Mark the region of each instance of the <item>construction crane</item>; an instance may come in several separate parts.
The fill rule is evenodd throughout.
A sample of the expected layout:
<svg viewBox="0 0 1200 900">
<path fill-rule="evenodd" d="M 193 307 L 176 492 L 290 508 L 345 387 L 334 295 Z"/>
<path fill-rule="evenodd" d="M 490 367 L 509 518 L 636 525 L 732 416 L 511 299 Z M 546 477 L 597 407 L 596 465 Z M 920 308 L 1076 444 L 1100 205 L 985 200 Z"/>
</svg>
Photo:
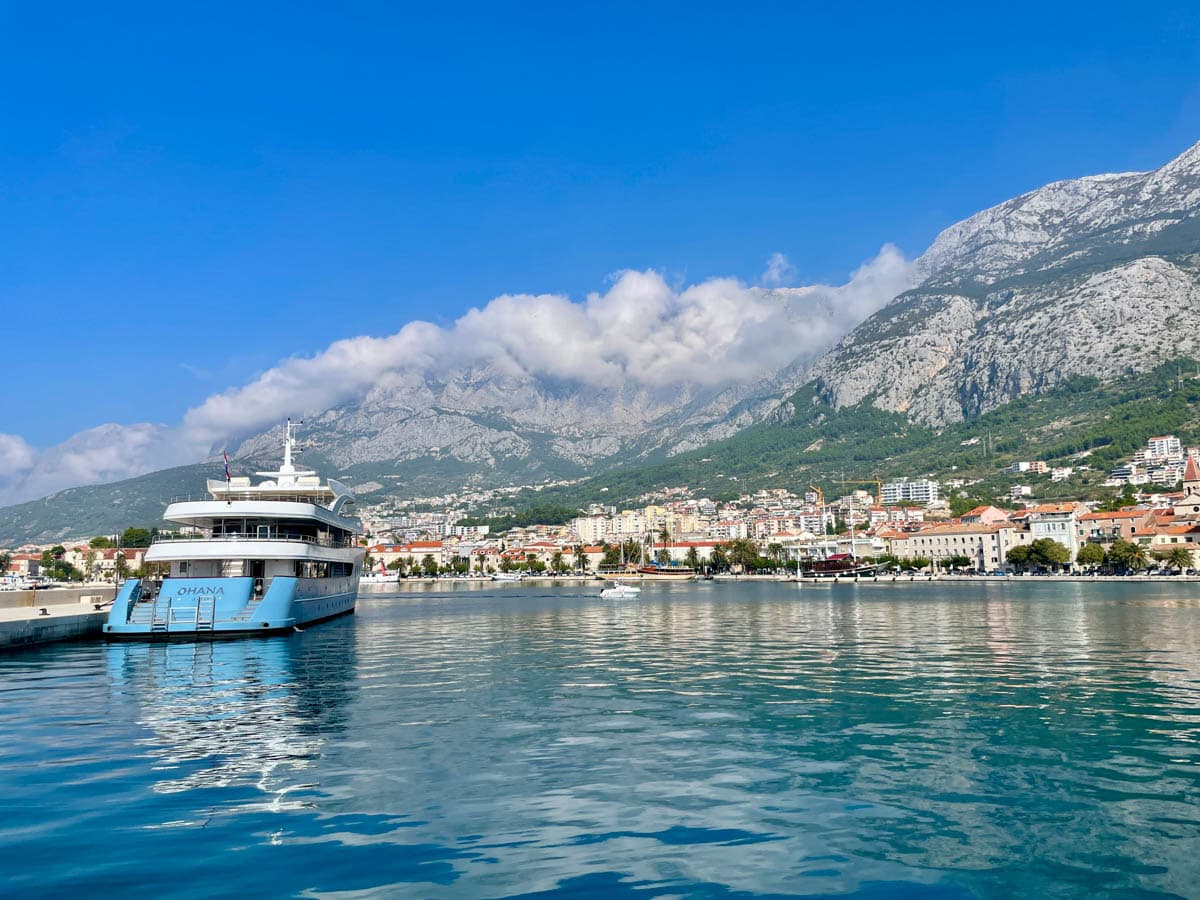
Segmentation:
<svg viewBox="0 0 1200 900">
<path fill-rule="evenodd" d="M 823 508 L 824 504 L 822 491 L 819 487 L 812 483 L 809 486 L 811 491 L 815 493 L 817 497 L 817 506 L 819 510 Z"/>
<path fill-rule="evenodd" d="M 847 479 L 843 477 L 840 482 L 844 491 L 846 484 L 872 484 L 876 486 L 875 502 L 881 506 L 883 505 L 882 494 L 882 481 L 878 478 L 862 480 L 857 480 Z"/>
</svg>

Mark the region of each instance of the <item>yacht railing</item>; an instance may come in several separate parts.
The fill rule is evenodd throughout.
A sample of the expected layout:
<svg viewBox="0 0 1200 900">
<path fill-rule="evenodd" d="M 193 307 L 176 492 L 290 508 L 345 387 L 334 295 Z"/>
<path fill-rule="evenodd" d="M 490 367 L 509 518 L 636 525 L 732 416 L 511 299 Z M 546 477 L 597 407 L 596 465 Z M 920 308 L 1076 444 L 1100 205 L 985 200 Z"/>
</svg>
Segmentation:
<svg viewBox="0 0 1200 900">
<path fill-rule="evenodd" d="M 267 536 L 262 536 L 256 533 L 222 533 L 209 536 L 205 535 L 178 533 L 163 533 L 153 537 L 152 544 L 174 542 L 250 541 L 265 542 L 295 542 L 336 549 L 352 548 L 358 546 L 356 540 L 352 538 L 344 539 L 324 538 L 302 535 L 279 534 Z"/>
<path fill-rule="evenodd" d="M 314 494 L 310 492 L 295 492 L 268 488 L 264 490 L 219 492 L 217 495 L 205 494 L 197 496 L 185 495 L 172 497 L 168 503 L 199 502 L 254 501 L 291 502 L 305 503 L 327 508 L 335 496 L 332 492 L 328 493 Z"/>
</svg>

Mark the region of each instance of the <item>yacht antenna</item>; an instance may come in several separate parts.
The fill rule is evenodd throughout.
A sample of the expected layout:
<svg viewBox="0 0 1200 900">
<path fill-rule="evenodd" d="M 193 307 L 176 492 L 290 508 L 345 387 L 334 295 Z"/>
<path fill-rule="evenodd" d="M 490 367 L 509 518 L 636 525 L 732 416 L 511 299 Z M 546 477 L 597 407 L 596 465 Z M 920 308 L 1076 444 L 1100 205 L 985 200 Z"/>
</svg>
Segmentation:
<svg viewBox="0 0 1200 900">
<path fill-rule="evenodd" d="M 293 471 L 292 459 L 293 441 L 294 443 L 293 430 L 293 426 L 289 417 L 287 420 L 285 428 L 284 457 L 281 472 L 289 473 Z"/>
</svg>

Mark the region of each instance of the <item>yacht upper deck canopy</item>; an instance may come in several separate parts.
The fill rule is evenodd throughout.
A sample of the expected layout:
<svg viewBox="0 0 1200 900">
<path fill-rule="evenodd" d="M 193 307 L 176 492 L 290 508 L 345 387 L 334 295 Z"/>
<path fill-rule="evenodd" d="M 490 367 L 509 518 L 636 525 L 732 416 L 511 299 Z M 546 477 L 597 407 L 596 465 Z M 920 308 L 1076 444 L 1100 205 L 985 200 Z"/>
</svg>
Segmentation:
<svg viewBox="0 0 1200 900">
<path fill-rule="evenodd" d="M 293 463 L 295 439 L 294 425 L 289 418 L 285 428 L 283 461 L 278 470 L 256 472 L 267 479 L 254 485 L 247 476 L 229 477 L 225 480 L 211 479 L 207 480 L 207 491 L 214 500 L 224 502 L 265 500 L 275 502 L 288 502 L 314 504 L 339 513 L 344 505 L 354 502 L 355 496 L 348 487 L 331 479 L 324 485 L 315 471 L 297 469 Z"/>
</svg>

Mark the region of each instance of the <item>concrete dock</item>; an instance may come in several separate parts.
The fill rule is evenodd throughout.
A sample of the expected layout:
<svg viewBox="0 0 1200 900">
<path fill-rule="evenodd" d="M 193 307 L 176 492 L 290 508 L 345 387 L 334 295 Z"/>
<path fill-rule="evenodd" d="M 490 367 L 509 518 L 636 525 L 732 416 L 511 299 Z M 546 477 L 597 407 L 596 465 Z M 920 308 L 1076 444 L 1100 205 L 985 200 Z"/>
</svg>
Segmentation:
<svg viewBox="0 0 1200 900">
<path fill-rule="evenodd" d="M 111 586 L 0 592 L 0 651 L 38 644 L 98 636 L 108 616 L 108 605 L 97 611 L 96 604 L 110 604 L 114 591 Z"/>
</svg>

